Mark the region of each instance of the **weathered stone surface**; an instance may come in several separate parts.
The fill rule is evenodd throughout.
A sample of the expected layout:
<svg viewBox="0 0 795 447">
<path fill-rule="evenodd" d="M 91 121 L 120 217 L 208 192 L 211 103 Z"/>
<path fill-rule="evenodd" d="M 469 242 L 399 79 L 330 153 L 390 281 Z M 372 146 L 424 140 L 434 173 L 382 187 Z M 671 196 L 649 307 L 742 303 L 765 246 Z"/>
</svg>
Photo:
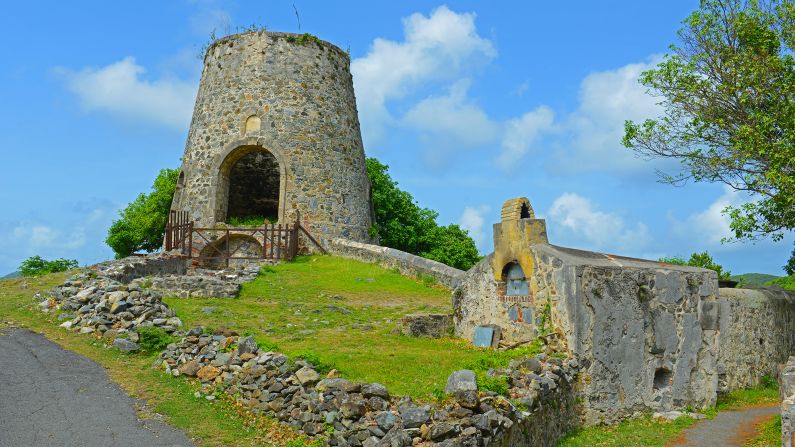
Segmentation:
<svg viewBox="0 0 795 447">
<path fill-rule="evenodd" d="M 195 377 L 199 371 L 201 367 L 197 361 L 192 360 L 185 363 L 178 368 L 182 375 L 186 375 L 191 377 Z"/>
<path fill-rule="evenodd" d="M 401 411 L 400 413 L 404 427 L 409 428 L 417 428 L 428 421 L 430 417 L 428 409 L 424 407 L 411 407 Z"/>
<path fill-rule="evenodd" d="M 318 373 L 313 369 L 307 366 L 305 366 L 294 373 L 302 385 L 314 385 L 319 381 L 320 377 Z"/>
<path fill-rule="evenodd" d="M 206 365 L 197 371 L 197 377 L 203 381 L 209 381 L 214 379 L 220 375 L 221 372 L 222 371 L 215 367 L 210 365 Z"/>
<path fill-rule="evenodd" d="M 238 354 L 252 353 L 254 354 L 258 351 L 258 346 L 256 341 L 253 337 L 249 336 L 243 338 L 239 340 L 238 345 Z"/>
<path fill-rule="evenodd" d="M 139 345 L 127 339 L 121 338 L 116 338 L 113 342 L 113 346 L 120 350 L 124 352 L 131 352 L 139 350 Z"/>
<path fill-rule="evenodd" d="M 717 354 L 717 360 L 719 372 L 719 391 L 726 392 L 758 385 L 764 376 L 775 376 L 779 365 L 785 363 L 790 355 L 795 352 L 795 293 L 773 289 L 738 289 L 720 288 L 717 306 L 719 313 L 719 342 L 720 348 Z"/>
<path fill-rule="evenodd" d="M 448 394 L 453 394 L 460 391 L 477 391 L 477 380 L 474 372 L 470 370 L 460 370 L 452 373 L 449 377 L 444 391 Z"/>
<path fill-rule="evenodd" d="M 601 398 L 584 400 L 586 423 L 615 422 L 632 415 L 640 408 L 662 412 L 691 405 L 697 408 L 713 405 L 716 399 L 717 377 L 716 359 L 718 350 L 717 332 L 701 326 L 702 321 L 710 322 L 710 318 L 699 318 L 700 301 L 716 299 L 714 287 L 703 287 L 704 283 L 717 282 L 714 272 L 695 268 L 671 266 L 540 244 L 530 246 L 527 254 L 534 270 L 528 275 L 532 296 L 506 296 L 502 285 L 493 278 L 492 259 L 487 257 L 470 270 L 453 294 L 456 334 L 470 340 L 477 325 L 494 324 L 500 326 L 504 343 L 508 345 L 534 339 L 540 331 L 549 334 L 547 341 L 553 346 L 568 347 L 583 367 L 583 393 Z M 702 297 L 701 292 L 713 293 Z M 535 317 L 528 321 L 525 316 Z"/>
</svg>

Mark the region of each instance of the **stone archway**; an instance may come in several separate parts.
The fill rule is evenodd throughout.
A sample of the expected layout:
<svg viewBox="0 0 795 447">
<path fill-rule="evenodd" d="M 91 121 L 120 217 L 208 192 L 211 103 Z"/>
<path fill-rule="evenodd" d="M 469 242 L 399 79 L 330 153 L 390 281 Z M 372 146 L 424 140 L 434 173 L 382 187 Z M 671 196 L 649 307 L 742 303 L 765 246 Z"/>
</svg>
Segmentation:
<svg viewBox="0 0 795 447">
<path fill-rule="evenodd" d="M 259 146 L 246 146 L 237 148 L 228 155 L 221 164 L 218 178 L 219 182 L 216 194 L 216 222 L 229 222 L 234 219 L 263 218 L 271 222 L 278 222 L 282 217 L 284 194 L 284 170 L 273 153 Z"/>
</svg>

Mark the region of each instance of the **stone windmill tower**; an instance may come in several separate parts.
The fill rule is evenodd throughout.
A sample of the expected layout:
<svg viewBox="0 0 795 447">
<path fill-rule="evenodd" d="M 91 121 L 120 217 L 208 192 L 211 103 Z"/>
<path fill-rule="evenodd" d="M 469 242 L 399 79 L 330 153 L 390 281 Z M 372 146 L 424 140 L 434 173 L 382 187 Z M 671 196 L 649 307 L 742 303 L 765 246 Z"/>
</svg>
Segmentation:
<svg viewBox="0 0 795 447">
<path fill-rule="evenodd" d="M 264 216 L 277 223 L 293 223 L 299 211 L 304 224 L 321 242 L 337 236 L 366 243 L 372 220 L 370 190 L 349 64 L 349 56 L 336 46 L 311 36 L 261 31 L 236 34 L 217 40 L 208 48 L 172 209 L 186 212 L 198 227 L 217 226 L 235 217 Z"/>
</svg>

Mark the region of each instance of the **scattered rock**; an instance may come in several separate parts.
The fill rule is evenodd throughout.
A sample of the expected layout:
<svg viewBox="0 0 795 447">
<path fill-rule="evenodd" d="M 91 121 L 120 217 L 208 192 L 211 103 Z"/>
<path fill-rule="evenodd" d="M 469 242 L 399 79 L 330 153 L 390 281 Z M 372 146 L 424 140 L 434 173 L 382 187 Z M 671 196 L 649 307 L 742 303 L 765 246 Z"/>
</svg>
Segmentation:
<svg viewBox="0 0 795 447">
<path fill-rule="evenodd" d="M 198 370 L 197 374 L 196 374 L 199 379 L 203 381 L 209 381 L 214 379 L 220 375 L 221 371 L 217 368 L 210 365 L 207 365 Z"/>
<path fill-rule="evenodd" d="M 113 346 L 122 351 L 123 352 L 133 352 L 139 350 L 139 345 L 136 343 L 124 338 L 116 338 L 113 342 Z"/>
</svg>

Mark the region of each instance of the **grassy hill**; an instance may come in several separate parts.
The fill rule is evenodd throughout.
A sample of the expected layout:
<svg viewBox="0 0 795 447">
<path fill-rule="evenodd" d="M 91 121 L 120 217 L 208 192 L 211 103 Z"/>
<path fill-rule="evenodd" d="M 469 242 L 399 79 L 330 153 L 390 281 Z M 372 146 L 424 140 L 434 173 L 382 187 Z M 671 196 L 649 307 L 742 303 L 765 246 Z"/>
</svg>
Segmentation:
<svg viewBox="0 0 795 447">
<path fill-rule="evenodd" d="M 737 281 L 741 284 L 746 285 L 750 285 L 759 286 L 764 285 L 781 277 L 773 275 L 768 274 L 758 273 L 746 273 L 744 274 L 736 275 L 732 275 L 731 278 L 732 280 Z"/>
<path fill-rule="evenodd" d="M 436 339 L 410 337 L 394 334 L 396 323 L 403 315 L 415 313 L 452 313 L 450 290 L 401 276 L 397 271 L 386 270 L 376 265 L 333 256 L 298 257 L 295 261 L 264 268 L 260 277 L 244 285 L 239 298 L 164 298 L 188 327 L 201 325 L 207 328 L 227 327 L 241 334 L 252 334 L 265 349 L 278 350 L 293 357 L 304 357 L 324 369 L 334 368 L 349 380 L 382 383 L 394 394 L 411 396 L 420 399 L 430 399 L 444 389 L 447 378 L 455 370 L 467 368 L 482 372 L 491 367 L 506 364 L 510 359 L 537 347 L 500 352 L 475 348 L 467 341 L 451 337 Z"/>
<path fill-rule="evenodd" d="M 21 277 L 21 276 L 20 272 L 16 271 L 1 277 L 0 276 L 0 280 L 3 279 L 12 279 Z"/>
</svg>

